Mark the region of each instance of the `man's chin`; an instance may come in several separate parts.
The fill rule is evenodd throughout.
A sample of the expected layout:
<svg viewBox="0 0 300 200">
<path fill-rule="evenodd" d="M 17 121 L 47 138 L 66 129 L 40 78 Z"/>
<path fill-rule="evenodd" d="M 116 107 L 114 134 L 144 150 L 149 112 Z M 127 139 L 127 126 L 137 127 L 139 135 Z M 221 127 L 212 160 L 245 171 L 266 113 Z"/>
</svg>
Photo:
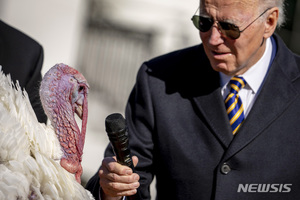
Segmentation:
<svg viewBox="0 0 300 200">
<path fill-rule="evenodd" d="M 212 63 L 211 61 L 211 65 L 213 69 L 214 70 L 218 72 L 220 72 L 226 74 L 230 74 L 231 72 L 230 68 L 227 64 L 222 62 L 223 63 L 218 63 L 214 62 Z"/>
</svg>

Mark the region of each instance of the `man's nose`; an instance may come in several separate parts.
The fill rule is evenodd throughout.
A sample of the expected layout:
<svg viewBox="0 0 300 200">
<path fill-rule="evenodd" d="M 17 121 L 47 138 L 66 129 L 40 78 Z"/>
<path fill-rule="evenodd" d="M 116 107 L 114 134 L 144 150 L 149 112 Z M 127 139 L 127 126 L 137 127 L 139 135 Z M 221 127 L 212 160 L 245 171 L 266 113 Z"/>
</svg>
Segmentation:
<svg viewBox="0 0 300 200">
<path fill-rule="evenodd" d="M 212 26 L 212 27 L 210 31 L 209 43 L 212 45 L 218 45 L 224 42 L 223 39 L 222 34 L 218 27 L 216 23 Z"/>
</svg>

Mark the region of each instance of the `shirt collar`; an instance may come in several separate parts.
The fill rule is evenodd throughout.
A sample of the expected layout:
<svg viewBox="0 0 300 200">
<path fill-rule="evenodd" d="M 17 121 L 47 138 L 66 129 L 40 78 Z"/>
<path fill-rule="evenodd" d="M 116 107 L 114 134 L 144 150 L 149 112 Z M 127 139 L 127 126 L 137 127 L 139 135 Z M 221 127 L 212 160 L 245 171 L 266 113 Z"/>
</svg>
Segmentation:
<svg viewBox="0 0 300 200">
<path fill-rule="evenodd" d="M 257 93 L 261 85 L 268 70 L 269 65 L 271 60 L 272 50 L 272 43 L 270 38 L 269 37 L 266 41 L 266 48 L 264 53 L 260 60 L 246 71 L 242 76 L 246 81 L 247 83 L 246 88 L 252 89 L 251 90 L 255 93 Z M 227 87 L 228 83 L 232 77 L 226 75 L 222 73 L 218 73 L 220 74 L 220 80 L 221 86 L 223 89 Z"/>
</svg>

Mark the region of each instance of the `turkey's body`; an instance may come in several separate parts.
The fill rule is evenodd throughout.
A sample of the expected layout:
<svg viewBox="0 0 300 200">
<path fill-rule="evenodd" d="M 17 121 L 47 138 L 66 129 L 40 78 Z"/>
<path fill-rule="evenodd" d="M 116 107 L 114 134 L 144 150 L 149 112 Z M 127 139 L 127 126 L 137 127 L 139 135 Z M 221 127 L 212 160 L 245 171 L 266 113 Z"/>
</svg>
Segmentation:
<svg viewBox="0 0 300 200">
<path fill-rule="evenodd" d="M 60 160 L 63 156 L 63 152 L 54 129 L 52 125 L 47 125 L 39 123 L 31 106 L 26 92 L 22 92 L 19 86 L 14 86 L 9 76 L 6 76 L 0 71 L 0 199 L 6 199 L 10 200 L 19 199 L 61 199 L 65 200 L 70 199 L 93 199 L 92 195 L 77 182 L 73 174 L 65 170 L 60 164 Z"/>
</svg>

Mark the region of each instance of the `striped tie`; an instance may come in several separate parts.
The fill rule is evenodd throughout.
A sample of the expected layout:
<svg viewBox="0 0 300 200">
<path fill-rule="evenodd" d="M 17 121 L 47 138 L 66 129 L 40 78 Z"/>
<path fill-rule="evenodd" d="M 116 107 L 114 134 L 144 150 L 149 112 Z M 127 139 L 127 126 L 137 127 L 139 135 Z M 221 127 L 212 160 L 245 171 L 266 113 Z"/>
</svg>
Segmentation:
<svg viewBox="0 0 300 200">
<path fill-rule="evenodd" d="M 229 83 L 230 83 L 231 88 L 229 93 L 225 100 L 225 104 L 232 129 L 232 132 L 234 136 L 238 130 L 244 119 L 244 111 L 242 102 L 238 94 L 239 90 L 245 86 L 247 84 L 245 80 L 241 77 L 233 76 L 235 77 L 232 77 Z"/>
</svg>

